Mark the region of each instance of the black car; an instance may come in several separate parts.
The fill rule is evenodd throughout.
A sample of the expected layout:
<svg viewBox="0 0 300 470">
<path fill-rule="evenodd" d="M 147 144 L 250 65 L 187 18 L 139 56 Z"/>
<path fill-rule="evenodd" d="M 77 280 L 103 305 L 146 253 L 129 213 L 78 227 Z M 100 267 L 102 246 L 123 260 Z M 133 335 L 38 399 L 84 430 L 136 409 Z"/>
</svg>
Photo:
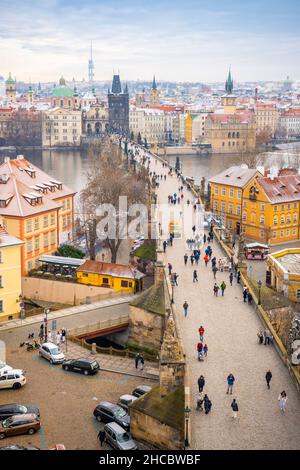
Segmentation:
<svg viewBox="0 0 300 470">
<path fill-rule="evenodd" d="M 145 385 L 140 385 L 133 390 L 132 395 L 138 398 L 147 393 L 152 389 L 152 387 Z"/>
<path fill-rule="evenodd" d="M 109 402 L 102 402 L 97 405 L 94 411 L 94 415 L 98 421 L 102 421 L 106 423 L 115 422 L 128 431 L 130 427 L 130 418 L 124 409 L 117 405 Z"/>
<path fill-rule="evenodd" d="M 39 419 L 40 417 L 40 411 L 38 407 L 34 405 L 23 405 L 17 404 L 13 403 L 15 404 L 6 404 L 0 405 L 0 421 L 6 420 L 5 419 L 15 415 L 26 414 L 35 414 Z"/>
<path fill-rule="evenodd" d="M 84 358 L 80 359 L 72 359 L 64 361 L 62 365 L 62 368 L 67 371 L 69 370 L 72 371 L 82 373 L 85 375 L 91 375 L 97 373 L 100 368 L 99 364 L 96 360 L 87 358 L 88 359 Z"/>
</svg>

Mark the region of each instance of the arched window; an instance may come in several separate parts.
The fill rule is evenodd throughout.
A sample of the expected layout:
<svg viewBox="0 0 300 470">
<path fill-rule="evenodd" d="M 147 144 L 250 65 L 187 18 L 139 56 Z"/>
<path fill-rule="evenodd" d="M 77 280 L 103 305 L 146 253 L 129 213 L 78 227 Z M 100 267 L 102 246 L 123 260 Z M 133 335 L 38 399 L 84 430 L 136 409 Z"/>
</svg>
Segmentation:
<svg viewBox="0 0 300 470">
<path fill-rule="evenodd" d="M 232 138 L 235 138 L 235 132 L 232 133 Z"/>
<path fill-rule="evenodd" d="M 240 133 L 238 131 L 236 134 L 237 139 L 238 138 L 240 137 Z"/>
<path fill-rule="evenodd" d="M 231 138 L 231 132 L 228 133 L 228 138 Z"/>
<path fill-rule="evenodd" d="M 229 140 L 228 144 L 229 148 L 231 146 L 231 142 Z"/>
</svg>

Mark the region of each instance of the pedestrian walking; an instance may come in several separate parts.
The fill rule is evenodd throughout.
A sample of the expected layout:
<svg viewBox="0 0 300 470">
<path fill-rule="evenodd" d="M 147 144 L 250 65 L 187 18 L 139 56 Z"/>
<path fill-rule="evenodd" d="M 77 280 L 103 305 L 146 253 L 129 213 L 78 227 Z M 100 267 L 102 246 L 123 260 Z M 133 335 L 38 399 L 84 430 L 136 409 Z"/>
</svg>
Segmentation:
<svg viewBox="0 0 300 470">
<path fill-rule="evenodd" d="M 208 348 L 207 344 L 204 344 L 203 349 L 204 356 L 207 357 L 208 349 Z"/>
<path fill-rule="evenodd" d="M 219 286 L 215 283 L 213 288 L 214 296 L 218 297 L 216 296 L 218 296 Z"/>
<path fill-rule="evenodd" d="M 267 328 L 264 332 L 264 345 L 268 345 L 270 344 L 270 340 L 271 334 L 269 330 Z"/>
<path fill-rule="evenodd" d="M 193 272 L 193 283 L 196 282 L 198 282 L 197 272 L 195 269 Z"/>
<path fill-rule="evenodd" d="M 178 286 L 177 280 L 179 276 L 177 273 L 174 273 L 173 276 L 174 285 Z"/>
<path fill-rule="evenodd" d="M 66 330 L 63 328 L 61 331 L 61 339 L 62 343 L 65 343 L 66 335 Z"/>
<path fill-rule="evenodd" d="M 223 281 L 220 286 L 221 291 L 221 295 L 224 296 L 224 294 L 226 287 L 226 283 Z"/>
<path fill-rule="evenodd" d="M 241 275 L 240 271 L 238 271 L 237 274 L 237 283 L 239 284 L 240 283 Z"/>
<path fill-rule="evenodd" d="M 204 404 L 205 414 L 208 414 L 211 410 L 212 406 L 212 402 L 211 401 L 205 393 L 204 400 Z"/>
<path fill-rule="evenodd" d="M 209 258 L 207 254 L 206 254 L 203 259 L 204 259 L 205 264 L 206 268 L 209 260 Z"/>
<path fill-rule="evenodd" d="M 191 266 L 192 265 L 194 264 L 194 255 L 190 255 Z"/>
<path fill-rule="evenodd" d="M 40 341 L 41 344 L 44 340 L 44 326 L 43 323 L 40 327 L 39 334 L 38 336 Z"/>
<path fill-rule="evenodd" d="M 203 339 L 205 330 L 203 326 L 201 325 L 198 330 L 201 343 L 202 341 L 203 343 Z"/>
<path fill-rule="evenodd" d="M 245 303 L 247 300 L 248 295 L 248 291 L 247 287 L 244 287 L 243 292 L 243 299 Z"/>
<path fill-rule="evenodd" d="M 167 244 L 166 240 L 163 242 L 163 250 L 165 254 L 166 251 Z"/>
<path fill-rule="evenodd" d="M 57 331 L 56 338 L 56 344 L 59 345 L 60 345 L 61 339 L 61 335 L 60 331 Z"/>
<path fill-rule="evenodd" d="M 230 394 L 228 393 L 232 394 L 233 387 L 235 380 L 235 378 L 232 373 L 230 373 L 227 378 L 227 383 L 228 387 L 227 388 L 227 392 L 225 393 Z"/>
<path fill-rule="evenodd" d="M 233 279 L 233 273 L 231 272 L 229 276 L 230 284 L 232 287 Z"/>
<path fill-rule="evenodd" d="M 104 430 L 100 430 L 97 437 L 98 437 L 98 438 L 100 442 L 101 448 L 102 446 L 105 441 L 105 432 Z"/>
<path fill-rule="evenodd" d="M 140 359 L 140 370 L 143 370 L 144 368 L 144 358 L 141 354 Z"/>
<path fill-rule="evenodd" d="M 282 391 L 279 396 L 278 398 L 279 402 L 279 407 L 282 412 L 284 412 L 286 407 L 288 397 L 285 391 Z"/>
<path fill-rule="evenodd" d="M 233 419 L 236 419 L 237 417 L 237 415 L 239 410 L 238 405 L 235 398 L 234 400 L 233 398 L 232 404 L 231 402 L 232 414 Z"/>
<path fill-rule="evenodd" d="M 52 343 L 52 333 L 53 332 L 49 331 L 47 337 L 47 341 L 51 343 Z"/>
<path fill-rule="evenodd" d="M 171 263 L 168 263 L 168 267 L 169 275 L 171 276 L 172 271 L 172 267 Z"/>
<path fill-rule="evenodd" d="M 205 385 L 205 379 L 203 375 L 200 375 L 199 379 L 198 377 L 198 385 L 199 393 L 202 393 Z"/>
<path fill-rule="evenodd" d="M 259 344 L 263 344 L 264 340 L 263 332 L 260 330 L 257 334 Z"/>
<path fill-rule="evenodd" d="M 186 253 L 184 256 L 184 264 L 186 265 L 188 260 L 188 256 Z"/>
<path fill-rule="evenodd" d="M 206 234 L 204 234 L 203 237 L 203 242 L 205 245 L 206 241 L 206 237 L 207 239 Z"/>
<path fill-rule="evenodd" d="M 138 352 L 135 357 L 135 367 L 137 370 L 140 360 L 141 356 Z"/>
<path fill-rule="evenodd" d="M 270 389 L 270 383 L 272 378 L 272 374 L 270 370 L 269 369 L 266 373 L 265 377 L 267 384 L 268 389 Z"/>
<path fill-rule="evenodd" d="M 218 269 L 216 265 L 214 265 L 212 269 L 214 277 L 215 280 L 216 278 L 216 274 L 218 270 Z"/>
<path fill-rule="evenodd" d="M 198 342 L 197 346 L 197 350 L 198 360 L 201 360 L 202 359 L 203 349 L 203 344 L 200 342 Z"/>
<path fill-rule="evenodd" d="M 252 292 L 248 291 L 247 300 L 248 300 L 248 304 L 251 305 L 252 303 L 253 298 L 251 293 Z"/>
<path fill-rule="evenodd" d="M 199 251 L 197 251 L 197 253 L 195 255 L 195 259 L 197 266 L 199 261 L 200 256 Z"/>
<path fill-rule="evenodd" d="M 186 300 L 183 305 L 184 312 L 184 316 L 187 317 L 188 310 L 188 306 L 189 306 Z"/>
</svg>

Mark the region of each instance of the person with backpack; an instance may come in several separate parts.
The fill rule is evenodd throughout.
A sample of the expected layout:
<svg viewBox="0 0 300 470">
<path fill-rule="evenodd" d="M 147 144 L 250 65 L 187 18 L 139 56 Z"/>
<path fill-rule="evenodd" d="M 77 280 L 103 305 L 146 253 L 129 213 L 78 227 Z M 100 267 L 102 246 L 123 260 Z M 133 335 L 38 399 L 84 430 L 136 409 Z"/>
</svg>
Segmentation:
<svg viewBox="0 0 300 470">
<path fill-rule="evenodd" d="M 212 406 L 212 402 L 211 401 L 207 395 L 208 394 L 205 394 L 204 399 L 204 404 L 205 414 L 208 414 L 211 410 Z"/>
<path fill-rule="evenodd" d="M 226 283 L 223 281 L 220 286 L 221 291 L 221 295 L 224 296 L 224 294 L 226 287 Z"/>
<path fill-rule="evenodd" d="M 203 375 L 199 375 L 201 376 L 198 379 L 198 386 L 199 392 L 200 394 L 203 390 L 205 385 L 205 379 Z"/>
<path fill-rule="evenodd" d="M 235 398 L 234 400 L 233 398 L 232 404 L 231 402 L 232 414 L 233 419 L 236 419 L 237 417 L 237 415 L 239 410 L 238 405 Z"/>
<path fill-rule="evenodd" d="M 218 285 L 215 283 L 213 288 L 214 296 L 218 297 L 218 293 L 219 289 Z"/>
</svg>

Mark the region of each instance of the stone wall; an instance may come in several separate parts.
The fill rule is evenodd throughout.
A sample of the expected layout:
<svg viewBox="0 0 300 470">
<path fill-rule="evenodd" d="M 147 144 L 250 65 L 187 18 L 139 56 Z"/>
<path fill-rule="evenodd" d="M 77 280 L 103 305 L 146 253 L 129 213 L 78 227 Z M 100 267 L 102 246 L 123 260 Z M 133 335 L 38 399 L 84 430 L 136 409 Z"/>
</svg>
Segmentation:
<svg viewBox="0 0 300 470">
<path fill-rule="evenodd" d="M 143 309 L 130 305 L 129 318 L 130 325 L 129 342 L 134 343 L 138 345 L 142 348 L 145 347 L 159 351 L 161 347 L 164 329 L 165 318 L 161 315 L 148 312 Z"/>
<path fill-rule="evenodd" d="M 180 431 L 168 425 L 163 423 L 152 417 L 136 409 L 132 409 L 130 412 L 131 424 L 131 432 L 134 438 L 139 441 L 150 443 L 157 448 L 165 450 L 177 450 L 183 448 L 184 440 L 184 434 L 183 429 Z"/>
</svg>

